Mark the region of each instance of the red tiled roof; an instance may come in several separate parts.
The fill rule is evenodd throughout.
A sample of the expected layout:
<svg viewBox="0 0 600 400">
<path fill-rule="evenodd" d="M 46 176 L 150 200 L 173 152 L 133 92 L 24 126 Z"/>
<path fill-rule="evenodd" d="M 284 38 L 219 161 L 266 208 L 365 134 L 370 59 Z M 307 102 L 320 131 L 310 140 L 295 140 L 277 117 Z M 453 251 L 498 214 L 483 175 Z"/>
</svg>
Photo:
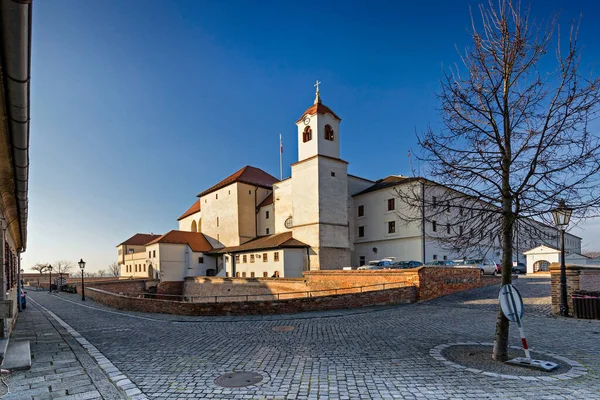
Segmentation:
<svg viewBox="0 0 600 400">
<path fill-rule="evenodd" d="M 328 107 L 319 102 L 319 103 L 313 105 L 307 109 L 297 121 L 296 123 L 297 123 L 303 120 L 306 115 L 323 114 L 329 113 L 330 114 L 335 118 L 341 121 L 341 118 L 339 117 Z"/>
<path fill-rule="evenodd" d="M 213 249 L 208 241 L 202 233 L 184 231 L 172 230 L 147 244 L 148 245 L 159 243 L 186 244 L 188 244 L 193 252 L 207 252 Z"/>
<path fill-rule="evenodd" d="M 273 193 L 271 192 L 258 206 L 259 208 L 262 207 L 272 204 L 273 204 Z"/>
<path fill-rule="evenodd" d="M 178 221 L 185 218 L 186 217 L 201 211 L 201 209 L 200 200 L 197 200 L 190 208 L 177 219 Z"/>
<path fill-rule="evenodd" d="M 279 181 L 279 180 L 266 172 L 258 168 L 250 166 L 246 166 L 236 172 L 215 185 L 199 194 L 197 197 L 201 197 L 212 192 L 236 182 L 246 183 L 252 185 L 261 187 L 271 189 L 273 184 Z"/>
<path fill-rule="evenodd" d="M 302 248 L 309 247 L 308 245 L 293 238 L 292 236 L 292 232 L 285 232 L 283 233 L 258 237 L 239 246 L 221 248 L 213 250 L 211 253 L 216 254 L 231 253 L 271 249 L 284 248 Z"/>
<path fill-rule="evenodd" d="M 125 241 L 116 246 L 116 247 L 123 245 L 144 245 L 153 240 L 161 236 L 160 234 L 147 234 L 137 233 Z"/>
</svg>

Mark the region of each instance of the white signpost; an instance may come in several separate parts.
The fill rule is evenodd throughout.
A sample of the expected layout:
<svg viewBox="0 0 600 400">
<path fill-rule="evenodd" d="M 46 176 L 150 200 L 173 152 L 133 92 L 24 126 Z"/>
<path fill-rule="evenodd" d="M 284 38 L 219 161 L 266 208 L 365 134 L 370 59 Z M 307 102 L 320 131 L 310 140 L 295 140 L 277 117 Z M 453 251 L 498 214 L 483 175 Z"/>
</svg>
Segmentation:
<svg viewBox="0 0 600 400">
<path fill-rule="evenodd" d="M 510 284 L 506 284 L 500 289 L 499 298 L 499 302 L 503 313 L 509 321 L 517 323 L 524 351 L 526 357 L 520 357 L 507 361 L 509 363 L 522 366 L 550 371 L 558 367 L 558 364 L 549 361 L 539 360 L 533 360 L 530 353 L 524 331 L 523 322 L 524 307 L 522 297 L 516 288 Z"/>
</svg>

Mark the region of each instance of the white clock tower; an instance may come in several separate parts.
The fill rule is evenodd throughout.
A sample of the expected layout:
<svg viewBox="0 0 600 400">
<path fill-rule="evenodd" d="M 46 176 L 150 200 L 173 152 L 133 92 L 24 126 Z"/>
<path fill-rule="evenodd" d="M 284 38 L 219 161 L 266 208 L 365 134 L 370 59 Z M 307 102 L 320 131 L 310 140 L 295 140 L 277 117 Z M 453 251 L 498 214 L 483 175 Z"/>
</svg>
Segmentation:
<svg viewBox="0 0 600 400">
<path fill-rule="evenodd" d="M 341 119 L 329 108 L 322 103 L 317 80 L 317 89 L 314 104 L 305 111 L 296 123 L 298 127 L 298 162 L 292 164 L 293 237 L 311 246 L 309 257 L 310 269 L 339 269 L 350 266 L 350 252 L 348 228 L 348 201 L 347 162 L 341 159 L 339 142 L 340 138 L 339 126 Z"/>
</svg>

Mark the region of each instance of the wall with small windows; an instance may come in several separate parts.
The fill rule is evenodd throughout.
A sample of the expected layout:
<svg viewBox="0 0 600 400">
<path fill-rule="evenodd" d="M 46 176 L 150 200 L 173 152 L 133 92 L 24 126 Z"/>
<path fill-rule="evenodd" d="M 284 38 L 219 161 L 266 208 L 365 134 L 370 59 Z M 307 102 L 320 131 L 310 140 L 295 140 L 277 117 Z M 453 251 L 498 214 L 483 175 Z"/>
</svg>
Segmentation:
<svg viewBox="0 0 600 400">
<path fill-rule="evenodd" d="M 205 235 L 213 247 L 236 246 L 240 244 L 239 220 L 240 212 L 238 209 L 238 199 L 239 186 L 236 182 L 225 187 L 200 197 L 202 213 L 202 231 Z M 254 195 L 249 195 L 247 190 L 239 193 L 247 201 L 254 202 Z"/>
<path fill-rule="evenodd" d="M 227 263 L 226 269 L 228 277 L 252 278 L 265 277 L 269 278 L 274 277 L 281 277 L 294 278 L 301 277 L 303 272 L 307 266 L 307 262 L 306 249 L 293 249 L 285 249 L 254 251 L 235 254 L 235 272 L 231 263 Z"/>
<path fill-rule="evenodd" d="M 292 190 L 292 179 L 288 179 L 274 184 L 273 187 L 274 191 L 273 192 L 274 220 L 274 225 L 275 233 L 280 233 L 289 231 L 292 229 L 285 226 L 286 220 L 293 217 Z"/>
<path fill-rule="evenodd" d="M 257 214 L 258 236 L 270 235 L 275 233 L 275 222 L 274 207 L 273 203 L 260 208 Z"/>
<path fill-rule="evenodd" d="M 258 205 L 271 193 L 271 190 L 242 183 L 237 183 L 238 187 L 238 201 L 237 205 L 239 216 L 239 225 L 238 230 L 240 238 L 239 237 L 240 244 L 248 241 L 256 237 L 256 236 L 265 235 L 259 231 L 257 223 L 257 217 L 256 213 Z"/>
</svg>

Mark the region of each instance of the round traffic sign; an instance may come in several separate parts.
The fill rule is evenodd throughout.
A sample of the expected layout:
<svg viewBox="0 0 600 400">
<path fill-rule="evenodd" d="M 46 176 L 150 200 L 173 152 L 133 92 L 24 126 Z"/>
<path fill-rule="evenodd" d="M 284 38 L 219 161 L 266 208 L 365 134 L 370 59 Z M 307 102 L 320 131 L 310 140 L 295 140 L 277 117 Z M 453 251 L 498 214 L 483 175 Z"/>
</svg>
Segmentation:
<svg viewBox="0 0 600 400">
<path fill-rule="evenodd" d="M 502 311 L 506 317 L 508 319 L 513 322 L 520 322 L 523 316 L 523 301 L 521 296 L 518 290 L 514 286 L 510 284 L 505 284 L 500 290 L 499 297 L 499 301 Z"/>
</svg>

